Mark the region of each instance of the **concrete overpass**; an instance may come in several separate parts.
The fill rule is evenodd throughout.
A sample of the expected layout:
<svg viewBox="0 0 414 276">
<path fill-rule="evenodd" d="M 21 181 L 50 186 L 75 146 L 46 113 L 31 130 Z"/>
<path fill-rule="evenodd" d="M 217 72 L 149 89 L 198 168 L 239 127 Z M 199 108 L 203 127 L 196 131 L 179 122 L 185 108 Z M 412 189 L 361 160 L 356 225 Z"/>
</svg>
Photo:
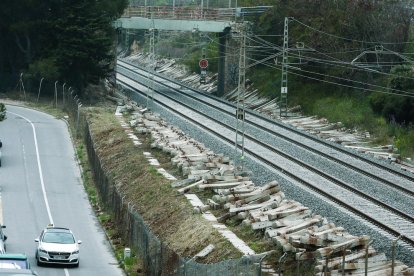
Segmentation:
<svg viewBox="0 0 414 276">
<path fill-rule="evenodd" d="M 200 32 L 217 33 L 219 38 L 219 57 L 217 95 L 223 95 L 227 81 L 226 79 L 229 74 L 225 74 L 230 70 L 229 61 L 226 55 L 230 36 L 230 31 L 237 25 L 237 21 L 242 21 L 244 16 L 261 13 L 270 8 L 269 6 L 264 6 L 248 8 L 229 8 L 207 9 L 196 7 L 185 7 L 161 6 L 144 6 L 136 7 L 130 6 L 125 11 L 123 16 L 114 22 L 114 26 L 119 29 L 142 29 L 147 30 L 152 29 L 170 31 L 177 31 Z M 236 58 L 232 63 L 237 63 L 239 58 Z M 234 71 L 233 65 L 231 71 Z"/>
</svg>

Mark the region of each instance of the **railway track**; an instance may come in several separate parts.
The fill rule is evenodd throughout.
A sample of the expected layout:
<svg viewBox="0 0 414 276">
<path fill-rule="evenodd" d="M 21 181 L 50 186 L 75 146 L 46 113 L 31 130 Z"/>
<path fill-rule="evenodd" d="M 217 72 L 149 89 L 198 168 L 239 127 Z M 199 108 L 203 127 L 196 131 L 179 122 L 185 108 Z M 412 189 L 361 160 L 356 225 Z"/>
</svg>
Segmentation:
<svg viewBox="0 0 414 276">
<path fill-rule="evenodd" d="M 314 156 L 315 159 L 324 159 L 329 160 L 331 166 L 339 167 L 347 173 L 352 173 L 363 179 L 370 179 L 374 183 L 387 191 L 380 196 L 369 192 L 369 189 L 360 189 L 339 177 L 331 174 L 322 168 L 311 164 L 294 155 L 282 150 L 273 143 L 256 138 L 250 131 L 245 132 L 245 152 L 252 157 L 279 171 L 326 198 L 340 205 L 396 237 L 403 235 L 402 240 L 414 249 L 414 213 L 405 211 L 411 206 L 414 198 L 414 177 L 408 174 L 352 152 L 341 147 L 312 136 L 283 124 L 268 119 L 253 112 L 247 112 L 245 122 L 258 131 L 265 132 L 268 136 L 284 141 L 285 145 L 298 147 Z M 235 108 L 232 104 L 209 95 L 201 94 L 190 88 L 182 89 L 181 84 L 167 78 L 158 75 L 153 79 L 157 83 L 155 87 L 154 102 L 175 113 L 226 142 L 234 145 L 235 129 Z M 120 61 L 117 70 L 119 75 L 118 80 L 123 86 L 145 97 L 147 74 L 142 68 Z M 393 199 L 385 200 L 390 191 L 407 202 L 402 205 L 396 204 Z M 203 109 L 194 107 L 193 102 L 201 103 L 210 109 L 210 113 Z M 144 85 L 136 84 L 139 79 Z"/>
</svg>

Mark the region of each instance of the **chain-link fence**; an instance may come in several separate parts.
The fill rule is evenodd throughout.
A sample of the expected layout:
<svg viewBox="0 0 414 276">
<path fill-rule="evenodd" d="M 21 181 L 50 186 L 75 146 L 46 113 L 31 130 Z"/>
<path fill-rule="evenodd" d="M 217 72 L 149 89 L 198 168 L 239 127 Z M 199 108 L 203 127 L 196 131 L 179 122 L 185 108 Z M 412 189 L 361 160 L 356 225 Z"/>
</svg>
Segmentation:
<svg viewBox="0 0 414 276">
<path fill-rule="evenodd" d="M 99 157 L 96 153 L 93 141 L 87 123 L 85 129 L 84 136 L 91 167 L 102 202 L 105 208 L 109 211 L 113 213 L 116 225 L 122 229 L 125 229 L 123 238 L 128 241 L 129 245 L 139 256 L 143 261 L 144 268 L 146 275 L 251 275 L 260 275 L 260 265 L 257 261 L 246 256 L 239 259 L 225 261 L 213 264 L 201 264 L 192 259 L 186 259 L 179 256 L 165 245 L 158 237 L 154 235 L 146 225 L 143 219 L 135 209 L 133 205 L 125 200 L 125 196 L 117 189 L 118 185 L 105 174 L 105 170 L 102 166 Z"/>
</svg>

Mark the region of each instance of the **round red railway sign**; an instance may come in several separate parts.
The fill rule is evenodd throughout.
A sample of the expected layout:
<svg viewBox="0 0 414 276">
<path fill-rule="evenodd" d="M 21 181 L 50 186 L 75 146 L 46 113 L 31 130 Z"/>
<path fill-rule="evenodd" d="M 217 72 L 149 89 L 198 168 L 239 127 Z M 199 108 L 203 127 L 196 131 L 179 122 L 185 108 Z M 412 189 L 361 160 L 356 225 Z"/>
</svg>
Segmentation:
<svg viewBox="0 0 414 276">
<path fill-rule="evenodd" d="M 208 67 L 208 60 L 204 59 L 201 59 L 199 62 L 199 64 L 200 68 L 204 69 Z"/>
</svg>

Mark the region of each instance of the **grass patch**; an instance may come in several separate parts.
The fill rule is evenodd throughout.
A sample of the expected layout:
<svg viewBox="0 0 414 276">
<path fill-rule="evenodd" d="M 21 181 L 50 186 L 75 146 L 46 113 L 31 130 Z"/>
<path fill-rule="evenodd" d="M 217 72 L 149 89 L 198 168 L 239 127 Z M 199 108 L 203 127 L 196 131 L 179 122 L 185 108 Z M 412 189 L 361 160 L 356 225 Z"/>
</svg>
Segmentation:
<svg viewBox="0 0 414 276">
<path fill-rule="evenodd" d="M 150 166 L 143 152 L 149 152 L 158 159 L 164 169 L 172 168 L 170 161 L 171 156 L 157 149 L 151 149 L 150 144 L 151 140 L 148 135 L 137 135 L 144 145 L 136 147 L 120 125 L 113 113 L 101 108 L 88 109 L 88 119 L 93 140 L 102 165 L 107 173 L 113 176 L 114 183 L 119 183 L 119 188 L 127 201 L 134 205 L 136 210 L 143 218 L 153 234 L 159 237 L 173 250 L 183 257 L 192 257 L 211 243 L 217 248 L 201 261 L 207 263 L 211 263 L 233 258 L 241 258 L 241 253 L 236 249 L 209 223 L 200 214 L 193 214 L 193 208 L 185 197 L 177 195 L 176 189 L 171 188 L 171 182 L 163 177 L 154 167 Z"/>
</svg>

